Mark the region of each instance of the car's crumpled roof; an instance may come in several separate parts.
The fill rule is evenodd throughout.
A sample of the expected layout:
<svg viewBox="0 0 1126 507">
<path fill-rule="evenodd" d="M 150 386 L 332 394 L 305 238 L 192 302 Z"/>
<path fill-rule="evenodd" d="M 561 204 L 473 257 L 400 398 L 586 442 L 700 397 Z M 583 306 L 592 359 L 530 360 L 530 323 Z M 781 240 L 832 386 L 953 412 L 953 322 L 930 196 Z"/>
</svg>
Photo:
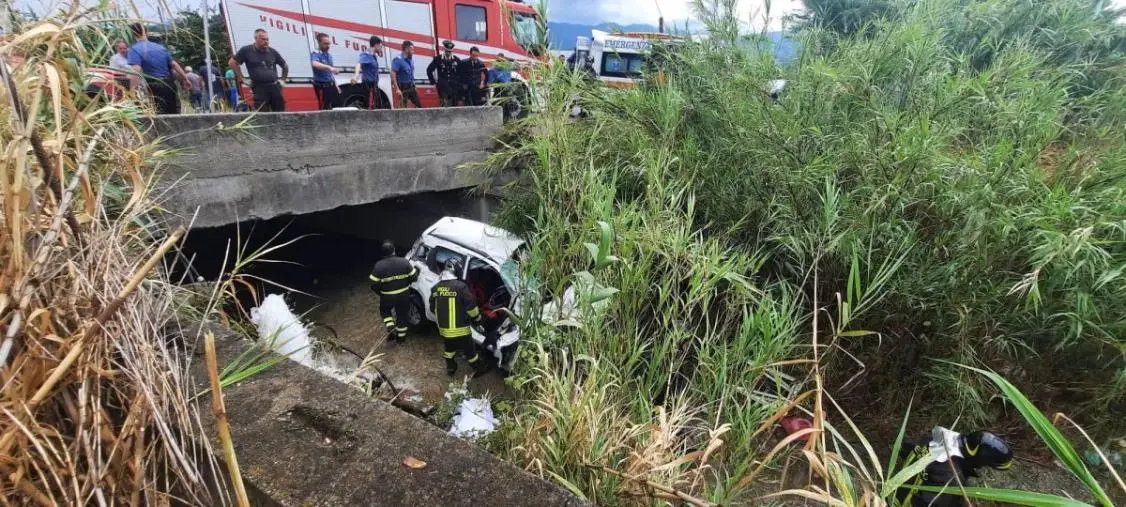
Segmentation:
<svg viewBox="0 0 1126 507">
<path fill-rule="evenodd" d="M 434 224 L 430 230 L 429 234 L 462 246 L 479 253 L 487 255 L 489 259 L 498 265 L 502 265 L 511 258 L 512 254 L 524 244 L 524 240 L 507 230 L 480 222 L 456 217 L 445 217 Z"/>
</svg>

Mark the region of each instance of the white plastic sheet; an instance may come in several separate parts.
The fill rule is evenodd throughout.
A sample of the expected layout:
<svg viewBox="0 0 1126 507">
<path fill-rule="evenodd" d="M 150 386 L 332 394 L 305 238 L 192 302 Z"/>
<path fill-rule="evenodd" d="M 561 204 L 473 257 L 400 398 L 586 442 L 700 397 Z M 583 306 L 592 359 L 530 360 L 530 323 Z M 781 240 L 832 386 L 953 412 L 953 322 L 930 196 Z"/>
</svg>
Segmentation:
<svg viewBox="0 0 1126 507">
<path fill-rule="evenodd" d="M 260 343 L 269 344 L 278 354 L 286 356 L 294 361 L 306 366 L 313 367 L 313 360 L 312 341 L 307 326 L 290 309 L 281 295 L 271 294 L 264 299 L 260 306 L 251 310 L 251 321 L 256 325 Z"/>
<path fill-rule="evenodd" d="M 451 435 L 462 438 L 473 439 L 487 435 L 495 430 L 497 423 L 488 400 L 476 398 L 465 398 L 460 404 L 453 420 L 453 424 L 449 432 Z"/>
</svg>

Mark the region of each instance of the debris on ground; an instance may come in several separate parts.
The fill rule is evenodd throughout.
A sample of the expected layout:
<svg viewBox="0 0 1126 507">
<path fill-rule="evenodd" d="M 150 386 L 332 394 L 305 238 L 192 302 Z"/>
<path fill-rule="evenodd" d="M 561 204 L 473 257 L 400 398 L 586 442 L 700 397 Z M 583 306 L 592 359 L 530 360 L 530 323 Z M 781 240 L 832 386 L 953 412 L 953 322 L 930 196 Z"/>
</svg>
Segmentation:
<svg viewBox="0 0 1126 507">
<path fill-rule="evenodd" d="M 306 366 L 312 367 L 313 352 L 311 347 L 312 341 L 307 327 L 298 316 L 292 313 L 282 295 L 272 294 L 266 297 L 258 307 L 251 309 L 251 320 L 256 326 L 260 342 L 268 345 L 279 354 L 288 357 L 294 361 Z"/>
<path fill-rule="evenodd" d="M 805 417 L 793 415 L 789 415 L 782 418 L 780 422 L 780 425 L 787 435 L 791 435 L 800 431 L 812 428 L 812 421 Z M 808 442 L 811 434 L 807 434 L 797 438 L 797 441 L 804 442 Z"/>
<path fill-rule="evenodd" d="M 451 435 L 462 438 L 473 439 L 487 435 L 495 430 L 497 423 L 488 400 L 477 398 L 467 397 L 459 404 L 453 420 L 453 424 L 449 432 Z"/>
<path fill-rule="evenodd" d="M 407 456 L 403 461 L 403 465 L 409 468 L 417 470 L 425 468 L 427 464 L 426 462 L 411 456 Z"/>
</svg>

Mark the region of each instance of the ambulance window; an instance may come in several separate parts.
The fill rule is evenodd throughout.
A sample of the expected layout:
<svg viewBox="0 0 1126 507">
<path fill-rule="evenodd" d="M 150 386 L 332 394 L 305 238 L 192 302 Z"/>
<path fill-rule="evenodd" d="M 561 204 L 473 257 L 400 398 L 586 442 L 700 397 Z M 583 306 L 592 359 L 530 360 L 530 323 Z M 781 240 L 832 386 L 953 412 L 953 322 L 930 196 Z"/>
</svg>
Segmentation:
<svg viewBox="0 0 1126 507">
<path fill-rule="evenodd" d="M 644 66 L 644 59 L 642 55 L 638 54 L 614 53 L 604 53 L 603 57 L 601 73 L 602 76 L 622 78 L 635 78 L 640 76 Z"/>
<path fill-rule="evenodd" d="M 487 27 L 487 20 L 486 9 L 482 7 L 457 4 L 455 8 L 455 13 L 457 36 L 459 40 L 478 41 L 486 41 L 488 32 Z"/>
</svg>

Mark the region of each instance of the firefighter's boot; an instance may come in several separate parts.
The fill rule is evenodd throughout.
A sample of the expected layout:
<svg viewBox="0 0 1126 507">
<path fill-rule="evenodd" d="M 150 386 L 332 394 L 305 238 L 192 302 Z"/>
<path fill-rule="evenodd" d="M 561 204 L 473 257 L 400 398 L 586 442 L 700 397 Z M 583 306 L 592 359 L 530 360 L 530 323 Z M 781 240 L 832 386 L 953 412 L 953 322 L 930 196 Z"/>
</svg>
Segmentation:
<svg viewBox="0 0 1126 507">
<path fill-rule="evenodd" d="M 457 370 L 457 361 L 453 358 L 446 358 L 446 372 L 448 376 L 453 377 Z"/>
<path fill-rule="evenodd" d="M 492 370 L 492 364 L 486 360 L 482 360 L 479 354 L 470 359 L 469 361 L 474 370 L 473 378 L 478 378 L 486 374 Z"/>
</svg>

